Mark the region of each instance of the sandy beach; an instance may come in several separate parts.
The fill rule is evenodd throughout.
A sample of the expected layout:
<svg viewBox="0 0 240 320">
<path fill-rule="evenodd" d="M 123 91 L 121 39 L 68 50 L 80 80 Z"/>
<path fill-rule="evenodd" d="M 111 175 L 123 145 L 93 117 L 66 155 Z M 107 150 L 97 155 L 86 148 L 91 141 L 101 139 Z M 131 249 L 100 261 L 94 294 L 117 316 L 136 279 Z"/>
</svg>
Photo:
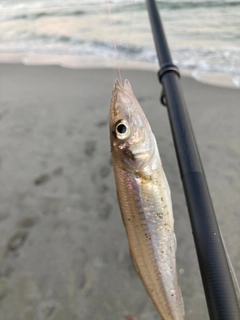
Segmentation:
<svg viewBox="0 0 240 320">
<path fill-rule="evenodd" d="M 0 181 L 1 185 L 0 202 L 0 319 L 9 320 L 123 320 L 129 315 L 141 320 L 154 320 L 159 318 L 134 269 L 129 255 L 127 239 L 118 206 L 110 157 L 108 122 L 109 105 L 113 83 L 118 71 L 109 69 L 68 69 L 57 66 L 26 66 L 18 64 L 0 64 Z M 218 220 L 238 279 L 240 279 L 240 172 L 240 90 L 207 85 L 182 76 L 183 89 Z M 193 240 L 166 109 L 159 104 L 160 88 L 156 73 L 151 71 L 123 70 L 122 75 L 130 80 L 134 91 L 148 118 L 156 136 L 164 168 L 171 188 L 177 240 L 177 267 L 185 305 L 186 319 L 208 319 L 208 315 Z"/>
</svg>

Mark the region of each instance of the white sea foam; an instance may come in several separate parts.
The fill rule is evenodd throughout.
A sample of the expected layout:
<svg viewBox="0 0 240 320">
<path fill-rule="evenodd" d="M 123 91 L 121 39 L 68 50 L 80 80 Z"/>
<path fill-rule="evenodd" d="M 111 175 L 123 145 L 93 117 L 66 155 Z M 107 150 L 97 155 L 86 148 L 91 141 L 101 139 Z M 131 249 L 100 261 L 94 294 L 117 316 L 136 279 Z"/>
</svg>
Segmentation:
<svg viewBox="0 0 240 320">
<path fill-rule="evenodd" d="M 233 84 L 237 87 L 240 87 L 240 76 L 236 76 L 235 77 L 234 76 L 232 80 Z"/>
</svg>

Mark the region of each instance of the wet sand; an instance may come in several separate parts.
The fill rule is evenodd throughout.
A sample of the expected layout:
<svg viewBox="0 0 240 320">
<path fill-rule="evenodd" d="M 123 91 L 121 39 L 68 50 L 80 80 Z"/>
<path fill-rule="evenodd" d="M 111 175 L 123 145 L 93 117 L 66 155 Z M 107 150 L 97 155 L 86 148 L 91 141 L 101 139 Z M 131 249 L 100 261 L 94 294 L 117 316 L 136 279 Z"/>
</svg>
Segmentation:
<svg viewBox="0 0 240 320">
<path fill-rule="evenodd" d="M 139 320 L 153 320 L 159 318 L 134 269 L 129 254 L 127 240 L 117 202 L 110 156 L 108 124 L 108 112 L 112 86 L 117 74 L 116 70 L 87 70 L 65 69 L 57 66 L 33 67 L 14 64 L 1 64 L 0 69 L 0 179 L 1 186 L 0 201 L 0 320 L 124 320 L 126 315 L 135 317 Z M 182 77 L 182 85 L 217 215 L 238 278 L 240 278 L 240 228 L 240 178 L 240 90 L 201 84 L 190 78 Z M 129 79 L 136 95 L 144 109 L 157 139 L 164 168 L 171 187 L 177 240 L 177 263 L 186 311 L 186 319 L 200 320 L 208 317 L 190 225 L 174 150 L 166 109 L 159 104 L 160 89 L 155 72 L 124 70 L 123 77 Z"/>
</svg>

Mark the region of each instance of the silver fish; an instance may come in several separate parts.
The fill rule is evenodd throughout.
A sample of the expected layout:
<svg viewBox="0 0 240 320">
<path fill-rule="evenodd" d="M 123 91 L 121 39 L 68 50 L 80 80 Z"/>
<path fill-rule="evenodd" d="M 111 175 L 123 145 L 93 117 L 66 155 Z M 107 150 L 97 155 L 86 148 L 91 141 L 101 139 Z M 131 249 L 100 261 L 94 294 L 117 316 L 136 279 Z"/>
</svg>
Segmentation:
<svg viewBox="0 0 240 320">
<path fill-rule="evenodd" d="M 178 282 L 176 267 L 174 223 L 171 200 L 170 189 L 165 175 L 162 166 L 155 138 L 148 121 L 132 90 L 130 83 L 126 79 L 123 85 L 116 79 L 113 89 L 110 110 L 110 134 L 112 158 L 119 204 L 127 234 L 131 256 L 136 269 L 146 289 L 161 317 L 166 320 L 184 320 L 184 309 L 182 297 Z"/>
</svg>

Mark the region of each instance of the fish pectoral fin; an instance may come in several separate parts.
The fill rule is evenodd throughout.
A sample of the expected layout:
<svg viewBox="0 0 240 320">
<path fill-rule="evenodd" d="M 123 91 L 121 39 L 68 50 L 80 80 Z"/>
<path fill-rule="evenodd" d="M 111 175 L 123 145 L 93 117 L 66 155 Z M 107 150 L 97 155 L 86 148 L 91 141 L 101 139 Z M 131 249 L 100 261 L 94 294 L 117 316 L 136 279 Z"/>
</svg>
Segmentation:
<svg viewBox="0 0 240 320">
<path fill-rule="evenodd" d="M 183 318 L 185 315 L 185 313 L 184 302 L 181 290 L 180 285 L 179 287 L 180 298 L 181 300 L 182 312 Z"/>
<path fill-rule="evenodd" d="M 173 234 L 174 238 L 174 242 L 175 254 L 177 250 L 177 241 L 175 233 Z"/>
<path fill-rule="evenodd" d="M 140 277 L 140 273 L 136 263 L 133 255 L 131 251 L 131 249 L 129 249 L 131 258 L 135 269 L 139 277 Z"/>
<path fill-rule="evenodd" d="M 123 210 L 121 206 L 121 203 L 119 193 L 117 189 L 116 190 L 118 201 L 119 206 L 122 218 L 123 223 L 126 229 L 126 226 L 123 214 Z"/>
</svg>

